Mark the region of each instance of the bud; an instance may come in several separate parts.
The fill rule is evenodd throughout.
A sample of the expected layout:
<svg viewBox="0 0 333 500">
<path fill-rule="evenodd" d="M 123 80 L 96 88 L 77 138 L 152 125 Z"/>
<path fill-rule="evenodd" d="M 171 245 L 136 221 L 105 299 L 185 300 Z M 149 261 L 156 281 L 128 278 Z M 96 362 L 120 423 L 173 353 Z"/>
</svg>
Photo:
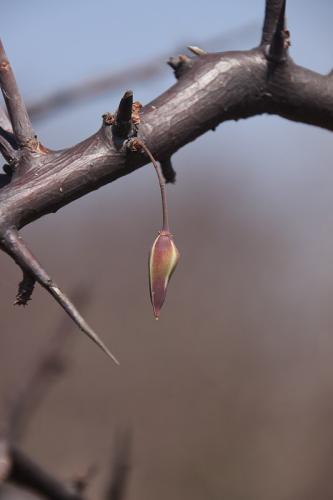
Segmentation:
<svg viewBox="0 0 333 500">
<path fill-rule="evenodd" d="M 180 255 L 176 247 L 170 232 L 162 230 L 158 235 L 153 244 L 149 257 L 149 273 L 150 295 L 155 317 L 157 320 L 161 309 L 165 300 L 168 283 L 178 263 Z"/>
</svg>

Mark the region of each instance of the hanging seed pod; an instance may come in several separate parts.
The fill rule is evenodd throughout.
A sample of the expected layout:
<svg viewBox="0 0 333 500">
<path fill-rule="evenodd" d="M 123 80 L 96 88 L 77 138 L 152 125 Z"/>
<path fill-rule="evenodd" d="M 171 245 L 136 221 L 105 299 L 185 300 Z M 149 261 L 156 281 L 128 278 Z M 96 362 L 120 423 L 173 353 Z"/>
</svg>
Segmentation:
<svg viewBox="0 0 333 500">
<path fill-rule="evenodd" d="M 149 149 L 144 142 L 137 140 L 136 145 L 139 145 L 145 152 L 151 161 L 157 174 L 160 188 L 162 204 L 162 213 L 163 217 L 162 228 L 154 242 L 149 255 L 149 276 L 150 296 L 154 313 L 157 320 L 166 297 L 167 286 L 180 258 L 180 255 L 176 247 L 171 233 L 169 227 L 168 211 L 165 188 L 165 181 L 160 168 Z"/>
<path fill-rule="evenodd" d="M 167 287 L 170 279 L 178 263 L 180 255 L 173 240 L 172 236 L 169 231 L 162 230 L 158 235 L 153 244 L 149 257 L 149 274 L 150 296 L 155 317 L 158 320 L 160 312 L 166 297 Z"/>
</svg>

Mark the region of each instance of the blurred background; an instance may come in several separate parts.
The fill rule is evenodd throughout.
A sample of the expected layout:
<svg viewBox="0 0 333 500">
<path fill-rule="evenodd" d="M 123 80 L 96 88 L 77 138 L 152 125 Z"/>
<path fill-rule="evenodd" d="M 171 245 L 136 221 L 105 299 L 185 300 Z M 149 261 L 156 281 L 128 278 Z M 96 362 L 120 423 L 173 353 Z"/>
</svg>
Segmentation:
<svg viewBox="0 0 333 500">
<path fill-rule="evenodd" d="M 168 187 L 171 227 L 182 258 L 169 289 L 168 296 L 159 322 L 154 321 L 148 294 L 147 255 L 161 221 L 159 191 L 151 164 L 75 202 L 53 215 L 48 215 L 22 231 L 31 248 L 57 282 L 70 295 L 77 289 L 89 291 L 89 302 L 82 313 L 121 361 L 120 367 L 115 366 L 89 341 L 67 322 L 68 334 L 74 342 L 68 345 L 69 369 L 48 392 L 25 433 L 22 448 L 56 475 L 67 480 L 96 463 L 98 472 L 87 493 L 101 498 L 109 472 L 114 439 L 120 429 L 130 429 L 133 443 L 127 498 L 139 500 L 172 499 L 284 500 L 333 498 L 332 470 L 333 448 L 333 207 L 332 133 L 273 117 L 265 116 L 225 123 L 182 149 L 173 158 L 178 183 Z M 264 9 L 264 0 L 156 2 L 68 1 L 1 1 L 1 35 L 25 100 L 31 107 L 54 93 L 109 74 L 119 78 L 118 85 L 96 96 L 34 115 L 34 127 L 44 145 L 56 149 L 72 145 L 98 130 L 103 112 L 115 110 L 122 92 L 132 88 L 136 99 L 146 104 L 174 83 L 173 71 L 164 63 L 168 57 L 185 51 L 188 44 L 215 51 L 252 48 L 259 42 Z M 41 350 L 46 348 L 64 314 L 57 304 L 38 286 L 27 309 L 12 306 L 21 274 L 9 258 L 0 254 L 0 392 L 2 408 L 22 383 Z M 288 23 L 292 39 L 291 56 L 300 64 L 325 74 L 333 67 L 332 21 L 333 3 L 328 0 L 292 0 L 288 6 Z"/>
</svg>

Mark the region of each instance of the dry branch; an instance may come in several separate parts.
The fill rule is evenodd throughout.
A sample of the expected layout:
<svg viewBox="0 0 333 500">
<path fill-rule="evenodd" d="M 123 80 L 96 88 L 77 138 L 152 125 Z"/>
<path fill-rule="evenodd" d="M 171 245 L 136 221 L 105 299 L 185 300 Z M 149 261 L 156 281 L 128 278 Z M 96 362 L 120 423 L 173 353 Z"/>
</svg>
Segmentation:
<svg viewBox="0 0 333 500">
<path fill-rule="evenodd" d="M 23 100 L 16 83 L 15 77 L 9 61 L 6 54 L 2 43 L 0 39 L 0 84 L 10 119 L 14 134 L 19 145 L 27 144 L 31 141 L 33 141 L 35 135 Z"/>
<path fill-rule="evenodd" d="M 278 115 L 294 121 L 315 125 L 333 131 L 333 74 L 322 75 L 295 64 L 288 54 L 288 46 L 285 27 L 285 0 L 267 0 L 265 18 L 261 44 L 253 50 L 202 54 L 196 57 L 180 56 L 169 60 L 178 79 L 177 83 L 142 109 L 139 121 L 137 109 L 134 123 L 134 111 L 129 121 L 131 94 L 120 104 L 115 122 L 112 114 L 107 114 L 99 131 L 75 146 L 59 151 L 50 151 L 37 143 L 33 149 L 22 141 L 22 135 L 28 136 L 29 126 L 25 127 L 25 134 L 18 128 L 16 116 L 22 111 L 21 101 L 6 102 L 16 141 L 21 147 L 18 161 L 7 184 L 0 191 L 0 246 L 27 272 L 48 290 L 88 335 L 89 331 L 66 298 L 62 299 L 61 293 L 35 259 L 31 260 L 29 251 L 22 245 L 13 246 L 13 234 L 16 244 L 19 240 L 15 231 L 47 214 L 56 211 L 87 193 L 119 178 L 146 164 L 149 160 L 142 152 L 130 150 L 128 140 L 134 133 L 162 164 L 179 149 L 207 131 L 228 120 L 236 120 L 265 113 Z M 7 92 L 6 80 L 1 80 L 2 89 Z M 0 130 L 0 136 L 4 137 L 4 132 Z"/>
</svg>

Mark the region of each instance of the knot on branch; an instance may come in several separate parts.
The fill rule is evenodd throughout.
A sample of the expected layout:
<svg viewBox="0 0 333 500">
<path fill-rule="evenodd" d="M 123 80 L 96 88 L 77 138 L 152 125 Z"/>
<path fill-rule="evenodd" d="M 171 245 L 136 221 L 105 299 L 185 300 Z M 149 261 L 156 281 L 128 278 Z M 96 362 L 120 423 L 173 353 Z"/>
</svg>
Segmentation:
<svg viewBox="0 0 333 500">
<path fill-rule="evenodd" d="M 178 79 L 182 77 L 184 73 L 192 67 L 193 63 L 193 59 L 183 54 L 175 57 L 170 57 L 167 63 L 174 71 L 175 77 Z"/>
</svg>

